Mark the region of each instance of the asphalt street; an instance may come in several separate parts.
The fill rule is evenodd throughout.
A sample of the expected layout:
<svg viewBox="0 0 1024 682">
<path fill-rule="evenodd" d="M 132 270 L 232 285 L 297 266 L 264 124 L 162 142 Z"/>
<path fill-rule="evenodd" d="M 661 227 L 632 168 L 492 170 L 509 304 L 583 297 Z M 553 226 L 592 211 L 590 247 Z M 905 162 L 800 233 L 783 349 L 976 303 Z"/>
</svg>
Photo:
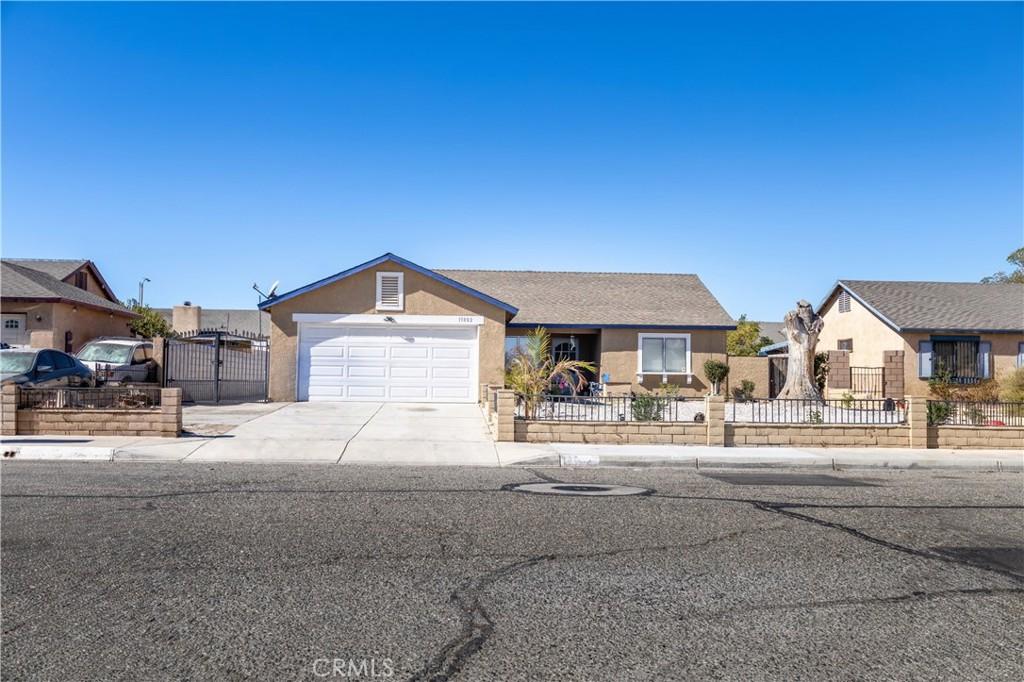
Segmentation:
<svg viewBox="0 0 1024 682">
<path fill-rule="evenodd" d="M 885 470 L 829 473 L 779 470 L 400 468 L 297 465 L 9 462 L 2 465 L 2 658 L 3 679 L 542 679 L 619 680 L 646 679 L 928 679 L 1019 680 L 1024 678 L 1024 477 L 1018 473 Z M 509 490 L 516 483 L 626 484 L 653 490 L 650 494 L 614 497 L 550 495 Z"/>
</svg>

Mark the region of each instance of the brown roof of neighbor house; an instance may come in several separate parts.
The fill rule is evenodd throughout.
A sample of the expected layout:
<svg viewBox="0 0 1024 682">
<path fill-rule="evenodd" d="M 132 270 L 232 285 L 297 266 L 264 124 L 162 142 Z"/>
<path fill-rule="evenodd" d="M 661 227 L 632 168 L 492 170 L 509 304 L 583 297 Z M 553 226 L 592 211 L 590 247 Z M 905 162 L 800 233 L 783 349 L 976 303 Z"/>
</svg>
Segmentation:
<svg viewBox="0 0 1024 682">
<path fill-rule="evenodd" d="M 773 342 L 777 342 L 785 338 L 785 323 L 772 321 L 754 321 L 759 325 L 760 335 L 770 338 Z"/>
<path fill-rule="evenodd" d="M 53 273 L 68 275 L 89 261 L 65 261 L 18 259 L 5 259 L 0 260 L 0 296 L 7 299 L 34 299 L 54 301 L 59 300 L 105 310 L 115 313 L 130 316 L 136 315 L 122 305 L 64 282 Z M 71 267 L 70 263 L 77 263 L 77 267 Z"/>
<path fill-rule="evenodd" d="M 838 287 L 844 288 L 856 299 L 871 309 L 897 331 L 921 331 L 1024 332 L 1024 284 L 998 284 L 901 281 L 840 280 L 818 310 L 833 296 Z"/>
<path fill-rule="evenodd" d="M 437 269 L 437 273 L 517 307 L 518 312 L 511 321 L 511 325 L 618 326 L 715 327 L 731 329 L 736 326 L 734 321 L 695 274 L 678 274 L 582 272 L 498 271 Z"/>
</svg>

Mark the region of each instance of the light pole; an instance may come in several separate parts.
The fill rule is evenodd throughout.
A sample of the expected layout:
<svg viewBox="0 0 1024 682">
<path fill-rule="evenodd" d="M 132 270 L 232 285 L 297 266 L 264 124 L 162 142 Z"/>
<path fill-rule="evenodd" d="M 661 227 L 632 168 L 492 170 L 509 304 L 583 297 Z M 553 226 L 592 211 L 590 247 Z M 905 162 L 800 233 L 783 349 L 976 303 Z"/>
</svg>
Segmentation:
<svg viewBox="0 0 1024 682">
<path fill-rule="evenodd" d="M 139 291 L 138 302 L 140 307 L 144 305 L 144 289 L 145 283 L 152 281 L 148 278 L 143 278 L 139 283 Z"/>
</svg>

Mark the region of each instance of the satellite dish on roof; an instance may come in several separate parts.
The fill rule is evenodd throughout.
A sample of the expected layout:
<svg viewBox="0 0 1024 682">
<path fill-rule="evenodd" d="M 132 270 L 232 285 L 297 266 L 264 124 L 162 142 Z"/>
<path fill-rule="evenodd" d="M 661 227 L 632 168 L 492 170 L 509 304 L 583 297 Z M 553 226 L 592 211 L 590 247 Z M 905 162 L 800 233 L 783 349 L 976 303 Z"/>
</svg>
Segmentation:
<svg viewBox="0 0 1024 682">
<path fill-rule="evenodd" d="M 275 281 L 271 286 L 268 292 L 267 297 L 269 298 L 273 298 L 279 285 L 279 281 Z"/>
</svg>

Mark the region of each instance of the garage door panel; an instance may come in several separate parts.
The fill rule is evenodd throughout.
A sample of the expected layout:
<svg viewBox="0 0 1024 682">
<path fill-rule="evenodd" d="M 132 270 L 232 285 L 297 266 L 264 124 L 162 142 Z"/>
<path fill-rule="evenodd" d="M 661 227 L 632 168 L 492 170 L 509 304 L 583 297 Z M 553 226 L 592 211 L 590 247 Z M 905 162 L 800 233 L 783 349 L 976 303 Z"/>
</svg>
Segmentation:
<svg viewBox="0 0 1024 682">
<path fill-rule="evenodd" d="M 431 371 L 432 377 L 436 379 L 457 379 L 468 380 L 470 377 L 470 368 L 466 367 L 433 367 Z"/>
<path fill-rule="evenodd" d="M 352 385 L 347 387 L 346 395 L 349 399 L 368 400 L 382 400 L 386 398 L 387 390 L 384 385 L 372 386 L 374 385 Z"/>
<path fill-rule="evenodd" d="M 473 402 L 477 394 L 475 385 L 477 333 L 476 328 L 364 327 L 331 327 L 302 325 L 300 333 L 299 368 L 299 399 L 320 400 L 336 400 Z"/>
<path fill-rule="evenodd" d="M 435 359 L 452 359 L 469 360 L 471 353 L 471 349 L 466 348 L 442 346 L 432 348 L 432 357 Z"/>
<path fill-rule="evenodd" d="M 340 397 L 343 395 L 343 391 L 342 387 L 336 386 L 327 386 L 310 384 L 308 389 L 310 397 Z"/>
<path fill-rule="evenodd" d="M 395 379 L 427 379 L 429 375 L 429 368 L 425 367 L 401 367 L 391 366 L 390 376 Z"/>
<path fill-rule="evenodd" d="M 410 345 L 408 346 L 396 346 L 391 348 L 391 357 L 394 359 L 429 359 L 430 348 L 426 346 L 416 346 Z"/>
<path fill-rule="evenodd" d="M 348 357 L 355 359 L 364 359 L 368 358 L 379 359 L 385 359 L 387 356 L 387 348 L 384 346 L 375 346 L 363 345 L 362 343 L 359 345 L 348 346 Z"/>
<path fill-rule="evenodd" d="M 387 367 L 383 365 L 369 365 L 365 366 L 355 365 L 348 366 L 348 376 L 355 378 L 386 378 L 387 374 Z"/>
<path fill-rule="evenodd" d="M 421 400 L 429 398 L 430 394 L 428 387 L 423 385 L 411 385 L 407 386 L 399 385 L 392 385 L 390 388 L 390 397 L 395 400 Z"/>
</svg>

